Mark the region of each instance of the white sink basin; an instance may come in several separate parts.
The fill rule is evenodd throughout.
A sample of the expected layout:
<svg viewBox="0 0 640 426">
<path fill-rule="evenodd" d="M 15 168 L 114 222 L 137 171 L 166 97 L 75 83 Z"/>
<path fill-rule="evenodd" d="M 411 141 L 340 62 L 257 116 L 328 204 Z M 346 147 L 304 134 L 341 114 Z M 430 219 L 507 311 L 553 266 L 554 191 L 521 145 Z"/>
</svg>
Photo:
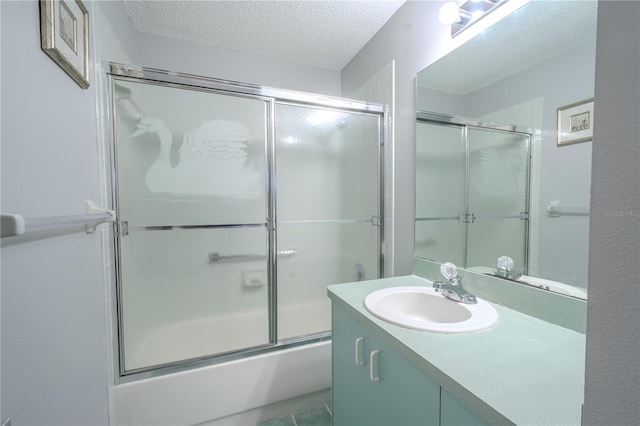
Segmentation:
<svg viewBox="0 0 640 426">
<path fill-rule="evenodd" d="M 494 307 L 484 300 L 478 299 L 478 304 L 464 304 L 448 299 L 431 287 L 413 286 L 387 288 L 370 293 L 364 300 L 365 308 L 373 315 L 388 322 L 411 329 L 443 333 L 467 333 L 487 329 L 497 324 L 499 317 Z"/>
</svg>

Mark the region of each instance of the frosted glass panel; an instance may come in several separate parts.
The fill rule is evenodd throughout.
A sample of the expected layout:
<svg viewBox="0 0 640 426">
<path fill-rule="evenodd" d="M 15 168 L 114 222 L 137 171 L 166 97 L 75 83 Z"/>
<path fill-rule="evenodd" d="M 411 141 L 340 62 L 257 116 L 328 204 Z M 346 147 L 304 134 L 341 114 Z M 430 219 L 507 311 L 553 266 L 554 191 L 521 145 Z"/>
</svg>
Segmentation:
<svg viewBox="0 0 640 426">
<path fill-rule="evenodd" d="M 467 267 L 482 266 L 488 266 L 495 267 L 497 264 L 497 259 L 501 256 L 507 255 L 514 260 L 514 270 L 522 272 L 525 268 L 525 238 L 527 222 L 519 219 L 503 219 L 489 220 L 479 220 L 474 223 L 469 225 L 468 256 Z"/>
<path fill-rule="evenodd" d="M 185 230 L 136 232 L 121 238 L 121 291 L 125 360 L 125 368 L 129 370 L 242 349 L 268 343 L 267 274 L 266 258 L 267 237 L 265 228 L 243 228 L 245 229 Z M 251 259 L 230 259 L 223 256 L 254 255 Z"/>
<path fill-rule="evenodd" d="M 351 113 L 342 111 L 278 104 L 276 108 L 276 148 L 278 203 L 278 220 L 291 220 L 365 218 L 378 214 L 379 173 L 378 158 L 380 139 L 379 116 Z"/>
<path fill-rule="evenodd" d="M 279 340 L 331 330 L 330 303 L 326 293 L 327 286 L 333 284 L 378 278 L 379 242 L 379 228 L 365 223 L 346 224 L 332 223 L 319 223 L 315 224 L 295 224 L 281 225 L 278 230 L 278 249 L 294 249 L 297 253 L 294 257 L 278 260 L 278 334 Z"/>
<path fill-rule="evenodd" d="M 422 258 L 442 262 L 449 261 L 459 266 L 463 266 L 464 242 L 464 230 L 465 224 L 461 223 L 456 220 L 441 220 L 437 221 L 415 221 L 415 239 L 414 256 Z"/>
<path fill-rule="evenodd" d="M 523 135 L 470 128 L 468 132 L 469 142 L 469 153 L 470 183 L 469 194 L 470 212 L 478 216 L 509 216 L 518 215 L 522 212 L 526 211 L 527 193 L 528 137 Z"/>
<path fill-rule="evenodd" d="M 260 100 L 205 91 L 118 80 L 115 83 L 116 147 L 120 217 L 132 226 L 205 224 L 264 223 L 266 216 L 265 158 L 267 102 Z"/>
<path fill-rule="evenodd" d="M 465 146 L 462 128 L 458 127 L 417 122 L 416 159 L 416 205 L 415 210 L 417 218 L 430 217 L 452 217 L 464 213 L 465 163 Z"/>
</svg>

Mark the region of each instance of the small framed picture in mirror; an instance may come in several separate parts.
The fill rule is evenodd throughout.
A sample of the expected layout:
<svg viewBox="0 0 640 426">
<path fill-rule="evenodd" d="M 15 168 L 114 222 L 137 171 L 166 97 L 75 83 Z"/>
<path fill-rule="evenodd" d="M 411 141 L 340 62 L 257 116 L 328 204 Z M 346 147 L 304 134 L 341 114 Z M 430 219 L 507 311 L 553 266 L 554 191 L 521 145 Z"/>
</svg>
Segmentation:
<svg viewBox="0 0 640 426">
<path fill-rule="evenodd" d="M 586 100 L 575 103 L 558 108 L 557 117 L 557 145 L 561 146 L 591 141 L 593 137 L 594 100 L 591 98 Z"/>
</svg>

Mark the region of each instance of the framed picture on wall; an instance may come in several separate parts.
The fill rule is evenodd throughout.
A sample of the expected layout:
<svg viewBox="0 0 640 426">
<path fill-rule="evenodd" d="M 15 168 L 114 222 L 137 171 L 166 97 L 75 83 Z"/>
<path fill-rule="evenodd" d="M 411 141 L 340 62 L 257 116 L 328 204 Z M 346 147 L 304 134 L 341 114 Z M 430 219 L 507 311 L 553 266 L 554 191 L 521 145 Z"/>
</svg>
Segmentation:
<svg viewBox="0 0 640 426">
<path fill-rule="evenodd" d="M 594 102 L 593 98 L 585 100 L 558 108 L 557 131 L 558 131 L 557 140 L 557 145 L 561 146 L 591 141 L 593 137 L 593 122 Z"/>
<path fill-rule="evenodd" d="M 41 48 L 49 56 L 81 87 L 85 89 L 89 87 L 89 57 L 88 53 L 89 39 L 89 21 L 88 12 L 81 0 L 40 0 L 40 16 Z"/>
</svg>

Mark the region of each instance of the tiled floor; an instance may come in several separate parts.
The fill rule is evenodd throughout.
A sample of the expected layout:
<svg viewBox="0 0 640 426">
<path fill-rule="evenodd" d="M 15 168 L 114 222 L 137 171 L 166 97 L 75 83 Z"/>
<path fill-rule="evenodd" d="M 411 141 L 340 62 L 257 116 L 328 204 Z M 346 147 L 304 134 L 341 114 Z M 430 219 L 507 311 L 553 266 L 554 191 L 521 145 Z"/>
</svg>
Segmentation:
<svg viewBox="0 0 640 426">
<path fill-rule="evenodd" d="M 314 408 L 301 412 L 259 423 L 258 426 L 331 426 L 331 413 L 327 405 L 322 405 L 324 406 Z"/>
</svg>

